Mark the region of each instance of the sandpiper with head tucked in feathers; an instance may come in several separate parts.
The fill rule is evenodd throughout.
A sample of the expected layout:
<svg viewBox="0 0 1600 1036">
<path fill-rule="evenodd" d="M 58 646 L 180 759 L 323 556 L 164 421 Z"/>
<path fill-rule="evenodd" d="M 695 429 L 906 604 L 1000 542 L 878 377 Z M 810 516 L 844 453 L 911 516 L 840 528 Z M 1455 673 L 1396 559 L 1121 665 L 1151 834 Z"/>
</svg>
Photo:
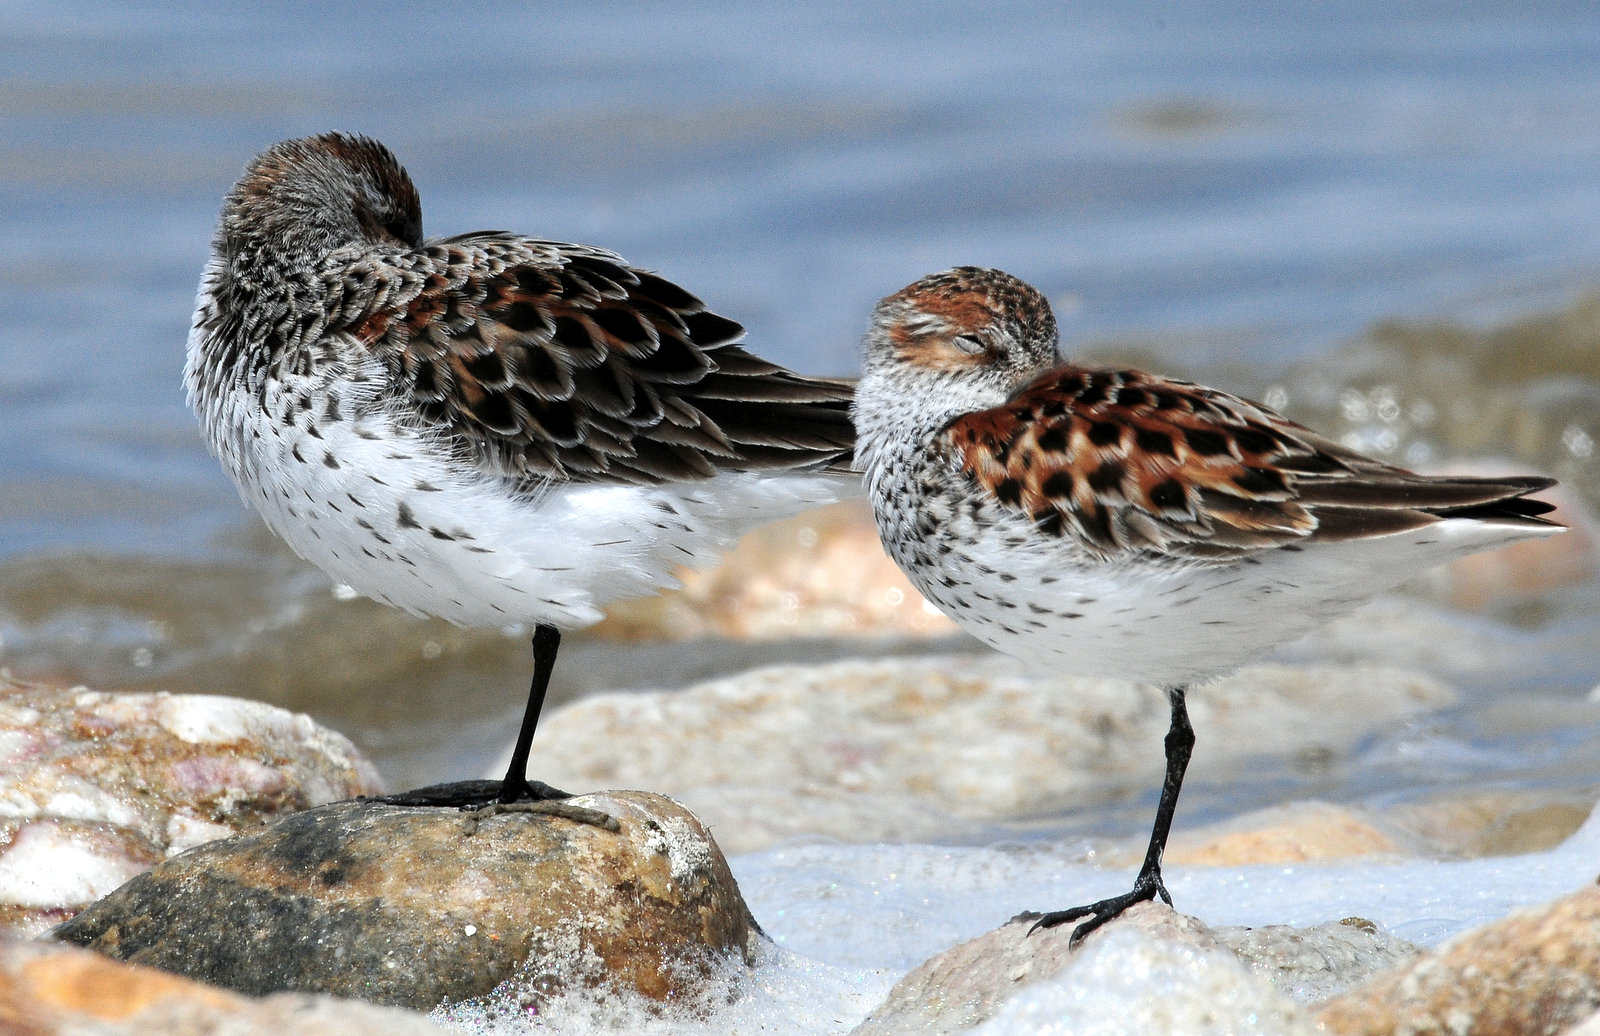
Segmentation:
<svg viewBox="0 0 1600 1036">
<path fill-rule="evenodd" d="M 1194 739 L 1184 701 L 1189 684 L 1226 673 L 1432 565 L 1562 529 L 1543 517 L 1552 507 L 1526 495 L 1553 485 L 1549 478 L 1424 477 L 1361 455 L 1253 402 L 1212 389 L 1135 370 L 1098 369 L 1060 362 L 1051 307 L 1033 287 L 998 270 L 965 267 L 931 275 L 882 300 L 872 316 L 854 408 L 858 454 L 884 547 L 925 596 L 969 632 L 1003 652 L 1067 673 L 1130 678 L 1166 687 L 1171 709 L 1165 776 L 1148 850 L 1131 892 L 1092 904 L 1040 915 L 1036 928 L 1080 919 L 1074 942 L 1136 902 L 1167 896 L 1160 860 Z"/>
<path fill-rule="evenodd" d="M 419 800 L 463 803 L 566 797 L 524 774 L 528 750 L 563 630 L 595 623 L 605 603 L 669 586 L 677 566 L 702 560 L 750 527 L 836 498 L 853 444 L 847 383 L 796 375 L 741 348 L 742 327 L 708 310 L 695 295 L 602 249 L 492 231 L 424 239 L 417 190 L 389 149 L 366 137 L 333 133 L 277 144 L 253 160 L 226 199 L 189 337 L 185 382 L 208 443 L 247 499 L 291 548 L 335 579 L 379 601 L 469 626 L 532 625 L 535 671 L 519 736 L 504 782 L 462 782 Z"/>
</svg>

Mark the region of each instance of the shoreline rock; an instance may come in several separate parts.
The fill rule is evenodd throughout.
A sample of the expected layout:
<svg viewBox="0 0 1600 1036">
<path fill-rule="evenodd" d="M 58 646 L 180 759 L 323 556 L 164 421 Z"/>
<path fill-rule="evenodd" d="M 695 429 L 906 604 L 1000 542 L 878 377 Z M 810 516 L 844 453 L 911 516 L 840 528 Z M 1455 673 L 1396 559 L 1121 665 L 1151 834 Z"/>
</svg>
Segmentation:
<svg viewBox="0 0 1600 1036">
<path fill-rule="evenodd" d="M 347 739 L 304 716 L 257 702 L 214 696 L 108 692 L 12 682 L 0 675 L 0 926 L 28 934 L 43 931 L 166 857 L 209 840 L 258 827 L 270 817 L 382 789 L 376 770 Z"/>
<path fill-rule="evenodd" d="M 913 841 L 960 837 L 987 824 L 1032 821 L 1133 779 L 1159 784 L 1166 709 L 1159 689 L 1125 681 L 1069 678 L 1038 673 L 1003 655 L 975 654 L 846 661 L 821 665 L 767 667 L 677 690 L 598 694 L 567 705 L 544 717 L 529 771 L 559 787 L 629 786 L 654 788 L 683 800 L 719 832 L 729 853 L 753 852 L 796 837 L 865 841 Z M 1452 689 L 1414 671 L 1368 666 L 1293 667 L 1262 664 L 1196 691 L 1189 705 L 1203 745 L 1192 767 L 1200 782 L 1242 776 L 1263 756 L 1334 757 L 1382 726 L 1444 707 L 1456 699 Z"/>
<path fill-rule="evenodd" d="M 249 998 L 151 968 L 122 964 L 85 950 L 39 941 L 24 941 L 0 931 L 0 1031 L 17 1036 L 145 1036 L 152 1033 L 224 1033 L 228 1036 L 346 1036 L 351 1033 L 380 1032 L 390 1036 L 447 1036 L 450 1031 L 421 1015 L 403 1010 L 309 994 L 280 994 L 264 998 Z"/>
<path fill-rule="evenodd" d="M 729 959 L 747 962 L 754 925 L 720 851 L 695 816 L 671 800 L 644 792 L 614 792 L 523 808 L 472 812 L 363 802 L 339 802 L 277 820 L 261 830 L 197 847 L 142 874 L 53 931 L 53 938 L 253 996 L 282 991 L 322 992 L 419 1010 L 489 994 L 509 980 L 551 996 L 569 987 L 614 985 L 659 1001 L 671 998 L 697 973 Z M 601 811 L 616 820 L 618 831 L 571 818 L 568 804 Z"/>
<path fill-rule="evenodd" d="M 1590 1018 L 1600 1007 L 1600 888 L 1592 885 L 1567 896 L 1514 913 L 1494 923 L 1466 933 L 1367 984 L 1321 1003 L 1316 1019 L 1327 1031 L 1372 1036 L 1489 1036 L 1513 1032 L 1522 1036 L 1557 1036 Z"/>
</svg>

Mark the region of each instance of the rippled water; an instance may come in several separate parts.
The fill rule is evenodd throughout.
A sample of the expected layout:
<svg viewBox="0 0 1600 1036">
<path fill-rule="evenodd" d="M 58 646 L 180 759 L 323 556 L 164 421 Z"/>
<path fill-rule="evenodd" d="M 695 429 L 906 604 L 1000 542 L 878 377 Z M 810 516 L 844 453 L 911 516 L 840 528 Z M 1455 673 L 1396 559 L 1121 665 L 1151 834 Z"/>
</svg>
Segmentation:
<svg viewBox="0 0 1600 1036">
<path fill-rule="evenodd" d="M 522 640 L 417 622 L 365 602 L 335 600 L 325 580 L 269 542 L 202 447 L 177 385 L 192 296 L 220 199 L 249 155 L 278 138 L 336 127 L 375 134 L 396 149 L 419 183 L 429 233 L 498 227 L 603 244 L 681 281 L 748 326 L 759 349 L 811 372 L 849 373 L 870 303 L 927 271 L 959 263 L 998 264 L 1038 284 L 1058 304 L 1067 349 L 1148 363 L 1259 395 L 1372 451 L 1420 466 L 1488 455 L 1554 472 L 1600 502 L 1600 304 L 1584 292 L 1600 275 L 1600 8 L 1575 4 L 1494 5 L 1017 3 L 979 13 L 972 5 L 824 4 L 537 4 L 254 5 L 237 9 L 13 2 L 0 13 L 0 562 L 0 662 L 22 676 L 242 693 L 305 708 L 357 734 L 396 779 L 475 771 L 497 748 L 490 734 L 515 707 L 526 657 Z M 1519 691 L 1569 703 L 1600 679 L 1593 579 L 1464 620 L 1530 639 Z M 682 682 L 702 672 L 821 648 L 628 649 L 576 640 L 564 658 L 561 695 L 599 686 Z M 1474 779 L 1543 779 L 1554 751 L 1564 781 L 1589 767 L 1554 704 L 1534 735 L 1468 709 L 1446 736 L 1506 750 L 1508 762 L 1473 764 Z M 1371 791 L 1355 774 L 1328 793 Z"/>
</svg>

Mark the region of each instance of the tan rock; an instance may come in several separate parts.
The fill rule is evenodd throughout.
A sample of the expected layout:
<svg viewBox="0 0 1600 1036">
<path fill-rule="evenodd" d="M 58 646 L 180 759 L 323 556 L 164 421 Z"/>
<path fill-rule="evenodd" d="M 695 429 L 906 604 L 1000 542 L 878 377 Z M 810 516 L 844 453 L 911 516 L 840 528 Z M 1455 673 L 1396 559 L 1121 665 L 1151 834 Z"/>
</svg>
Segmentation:
<svg viewBox="0 0 1600 1036">
<path fill-rule="evenodd" d="M 1174 830 L 1163 858 L 1168 865 L 1228 867 L 1325 862 L 1359 858 L 1475 857 L 1540 852 L 1560 844 L 1586 820 L 1594 805 L 1584 796 L 1558 791 L 1553 798 L 1529 792 L 1492 792 L 1438 802 L 1407 803 L 1382 811 L 1316 801 L 1299 801 L 1239 815 L 1214 825 Z M 1143 859 L 1146 843 L 1140 836 L 1096 852 L 1097 862 L 1106 867 L 1133 867 Z"/>
<path fill-rule="evenodd" d="M 1512 914 L 1504 919 L 1460 936 L 1405 966 L 1322 1004 L 1316 1018 L 1328 1031 L 1369 1036 L 1444 1034 L 1451 1036 L 1555 1036 L 1587 1020 L 1600 1006 L 1600 888 L 1590 886 L 1563 898 Z"/>
<path fill-rule="evenodd" d="M 1571 793 L 1494 792 L 1432 802 L 1407 803 L 1379 812 L 1368 808 L 1304 800 L 1246 813 L 1209 826 L 1176 829 L 1168 843 L 1164 861 L 1176 865 L 1231 867 L 1259 864 L 1287 864 L 1360 858 L 1415 858 L 1421 856 L 1464 858 L 1537 852 L 1557 846 L 1580 827 L 1594 806 L 1587 796 Z M 1144 857 L 1145 841 L 1138 837 L 1096 854 L 1103 866 L 1133 867 Z"/>
<path fill-rule="evenodd" d="M 1207 828 L 1180 830 L 1173 835 L 1164 858 L 1170 863 L 1193 866 L 1238 866 L 1252 864 L 1293 863 L 1361 857 L 1410 855 L 1425 848 L 1420 841 L 1363 809 L 1318 802 L 1299 802 L 1247 814 Z M 1136 855 L 1130 852 L 1127 860 L 1111 857 L 1119 863 L 1136 862 L 1143 854 L 1142 846 Z"/>
<path fill-rule="evenodd" d="M 125 694 L 17 683 L 0 676 L 0 924 L 27 933 L 44 930 L 165 857 L 206 840 L 259 826 L 267 817 L 382 789 L 376 772 L 348 740 L 303 716 L 256 702 L 202 695 Z"/>
<path fill-rule="evenodd" d="M 1384 812 L 1384 819 L 1426 839 L 1437 852 L 1465 858 L 1527 854 L 1554 848 L 1575 832 L 1589 816 L 1595 804 L 1592 792 L 1561 790 L 1551 791 L 1489 790 L 1462 796 L 1443 797 L 1395 806 Z"/>
<path fill-rule="evenodd" d="M 257 832 L 203 845 L 153 868 L 55 930 L 55 937 L 131 962 L 154 966 L 253 995 L 285 990 L 323 992 L 416 1009 L 484 995 L 511 979 L 551 995 L 573 986 L 611 986 L 660 1000 L 675 996 L 698 974 L 745 957 L 753 925 L 716 843 L 694 817 L 673 801 L 644 792 L 615 792 L 522 809 L 477 814 L 359 802 L 336 803 L 277 820 Z M 592 821 L 613 817 L 615 831 Z"/>
<path fill-rule="evenodd" d="M 714 636 L 736 639 L 861 636 L 941 636 L 956 633 L 956 627 L 917 593 L 882 549 L 866 501 L 857 498 L 818 509 L 749 533 L 716 567 L 702 571 L 684 569 L 679 573 L 682 589 L 611 606 L 606 620 L 589 631 L 592 635 L 622 639 L 685 639 Z"/>
<path fill-rule="evenodd" d="M 634 692 L 594 695 L 550 713 L 534 746 L 530 771 L 560 787 L 631 786 L 656 788 L 685 800 L 717 830 L 729 852 L 750 852 L 793 837 L 819 834 L 848 841 L 923 840 L 960 834 L 974 825 L 1027 818 L 1082 805 L 1087 797 L 1130 779 L 1159 785 L 1167 710 L 1161 691 L 1147 685 L 1039 673 L 1003 655 L 978 654 L 848 661 L 824 665 L 769 667 L 671 692 Z M 1247 779 L 1262 755 L 1325 757 L 1341 752 L 1375 729 L 1452 702 L 1451 690 L 1422 674 L 1382 668 L 1257 666 L 1191 694 L 1190 707 L 1200 742 L 1192 769 L 1200 780 Z"/>
<path fill-rule="evenodd" d="M 339 1036 L 359 1032 L 381 1032 L 398 1036 L 438 1036 L 449 1031 L 412 1012 L 307 994 L 283 994 L 262 999 L 241 996 L 158 970 L 119 963 L 80 949 L 44 943 L 29 943 L 0 933 L 0 1031 L 10 1036 L 142 1036 L 153 1033 L 226 1033 L 230 1036 Z"/>
</svg>

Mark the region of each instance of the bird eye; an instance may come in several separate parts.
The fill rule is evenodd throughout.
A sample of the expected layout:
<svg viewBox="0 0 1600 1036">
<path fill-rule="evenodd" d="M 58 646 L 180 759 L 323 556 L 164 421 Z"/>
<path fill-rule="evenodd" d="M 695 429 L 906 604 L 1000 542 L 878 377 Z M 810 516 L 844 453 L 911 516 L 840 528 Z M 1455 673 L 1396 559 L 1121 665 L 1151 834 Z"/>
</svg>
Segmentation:
<svg viewBox="0 0 1600 1036">
<path fill-rule="evenodd" d="M 986 348 L 985 344 L 978 336 L 970 334 L 962 334 L 954 337 L 953 342 L 958 349 L 967 355 L 976 355 L 984 352 Z"/>
</svg>

